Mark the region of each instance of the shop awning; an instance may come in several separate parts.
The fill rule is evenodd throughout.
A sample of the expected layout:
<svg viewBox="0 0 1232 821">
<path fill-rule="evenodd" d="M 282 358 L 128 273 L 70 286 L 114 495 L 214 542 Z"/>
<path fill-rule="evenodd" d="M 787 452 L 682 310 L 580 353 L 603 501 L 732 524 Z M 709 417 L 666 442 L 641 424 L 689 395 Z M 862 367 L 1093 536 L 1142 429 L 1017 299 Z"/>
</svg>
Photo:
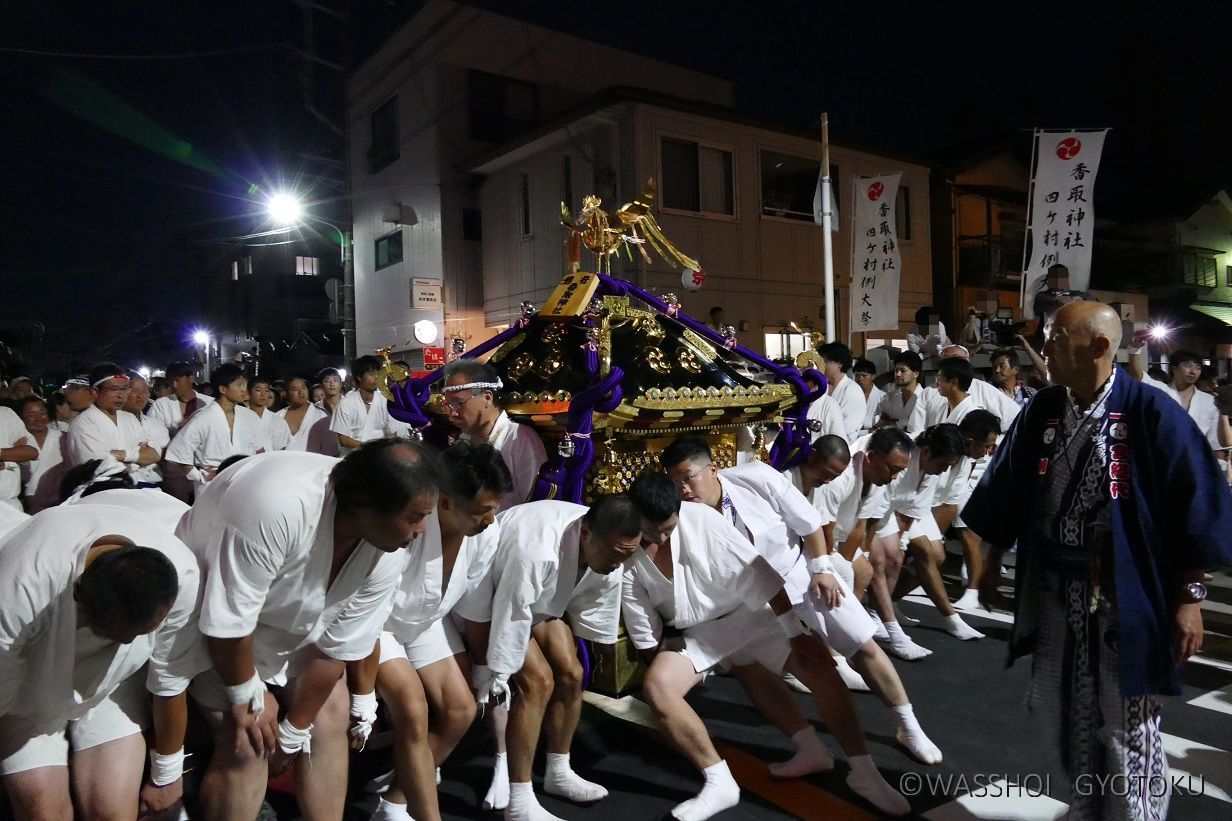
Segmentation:
<svg viewBox="0 0 1232 821">
<path fill-rule="evenodd" d="M 1232 304 L 1225 303 L 1205 302 L 1195 302 L 1190 305 L 1191 309 L 1211 317 L 1219 321 L 1225 325 L 1232 326 Z"/>
</svg>

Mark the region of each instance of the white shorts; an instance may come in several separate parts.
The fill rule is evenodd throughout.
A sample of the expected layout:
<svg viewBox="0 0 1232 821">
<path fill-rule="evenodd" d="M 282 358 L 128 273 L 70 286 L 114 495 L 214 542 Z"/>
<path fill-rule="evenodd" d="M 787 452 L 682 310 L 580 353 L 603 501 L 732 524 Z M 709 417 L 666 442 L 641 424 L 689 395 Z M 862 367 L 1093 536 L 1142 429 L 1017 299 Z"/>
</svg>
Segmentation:
<svg viewBox="0 0 1232 821">
<path fill-rule="evenodd" d="M 737 650 L 724 660 L 732 666 L 743 666 L 758 663 L 776 674 L 781 674 L 791 653 L 791 648 L 788 640 L 772 611 L 768 607 L 758 612 L 764 614 L 756 623 L 756 627 L 747 633 L 747 641 Z"/>
<path fill-rule="evenodd" d="M 407 659 L 415 670 L 419 670 L 436 662 L 464 652 L 465 648 L 461 634 L 451 620 L 447 617 L 432 622 L 409 642 L 402 642 L 390 632 L 382 632 L 379 642 L 380 652 L 379 663 L 383 664 L 388 661 L 396 659 Z"/>
<path fill-rule="evenodd" d="M 815 604 L 811 599 L 795 606 L 796 612 L 809 628 L 820 634 L 828 646 L 844 657 L 851 657 L 872 638 L 875 632 L 875 625 L 854 595 L 849 585 L 839 577 L 845 593 L 838 607 L 831 608 L 823 604 Z M 845 560 L 838 558 L 850 567 Z"/>
<path fill-rule="evenodd" d="M 922 536 L 926 537 L 931 541 L 944 541 L 935 517 L 930 512 L 922 518 L 916 520 L 908 530 L 906 542 Z M 892 511 L 876 534 L 880 537 L 888 538 L 899 532 L 899 528 L 896 516 Z"/>
<path fill-rule="evenodd" d="M 842 580 L 849 591 L 854 589 L 854 575 L 853 562 L 849 561 L 837 551 L 830 554 L 833 567 L 836 575 Z M 855 555 L 857 559 L 863 554 L 863 550 L 857 549 Z"/>
<path fill-rule="evenodd" d="M 10 775 L 42 767 L 68 766 L 70 744 L 73 753 L 137 734 L 150 725 L 150 697 L 145 686 L 146 673 L 143 669 L 122 682 L 116 689 L 78 719 L 69 721 L 11 714 L 0 718 L 0 775 Z"/>
</svg>

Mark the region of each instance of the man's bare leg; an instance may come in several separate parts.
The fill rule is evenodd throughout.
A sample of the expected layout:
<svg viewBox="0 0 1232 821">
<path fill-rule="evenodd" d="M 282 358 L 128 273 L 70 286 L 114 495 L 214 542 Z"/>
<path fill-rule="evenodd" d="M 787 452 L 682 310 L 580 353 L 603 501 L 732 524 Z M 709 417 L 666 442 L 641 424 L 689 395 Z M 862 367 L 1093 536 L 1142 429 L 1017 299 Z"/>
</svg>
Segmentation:
<svg viewBox="0 0 1232 821">
<path fill-rule="evenodd" d="M 680 821 L 702 821 L 739 803 L 740 791 L 725 762 L 719 756 L 702 721 L 684 699 L 687 693 L 702 680 L 687 657 L 679 653 L 664 651 L 656 655 L 647 672 L 643 687 L 643 692 L 661 730 L 678 750 L 703 774 L 706 783 L 699 794 L 674 808 L 671 815 Z"/>
<path fill-rule="evenodd" d="M 507 821 L 561 821 L 540 805 L 534 795 L 531 780 L 534 754 L 554 685 L 553 673 L 532 631 L 522 669 L 511 680 L 514 690 L 505 735 L 508 752 L 509 800 L 505 813 Z"/>
<path fill-rule="evenodd" d="M 211 722 L 215 727 L 215 740 L 214 749 L 200 788 L 200 801 L 204 817 L 209 821 L 227 821 L 240 818 L 255 818 L 259 812 L 265 795 L 268 778 L 268 757 L 254 752 L 245 732 L 239 729 L 229 712 L 211 714 Z M 278 704 L 273 695 L 267 692 L 265 696 L 265 710 L 277 716 Z"/>
<path fill-rule="evenodd" d="M 344 814 L 349 764 L 349 696 L 344 676 L 337 683 L 325 703 L 315 717 L 311 737 L 311 754 L 301 754 L 295 761 L 296 798 L 304 821 L 336 821 Z M 440 816 L 424 815 L 427 821 Z M 431 795 L 435 799 L 435 790 Z"/>
<path fill-rule="evenodd" d="M 416 819 L 440 818 L 432 752 L 429 741 L 429 710 L 423 687 L 409 661 L 403 658 L 393 658 L 378 667 L 377 689 L 386 705 L 394 732 L 393 752 L 395 777 L 379 805 L 376 818 L 400 818 L 399 810 Z"/>
<path fill-rule="evenodd" d="M 870 560 L 874 572 L 870 585 L 874 606 L 888 635 L 889 652 L 905 660 L 913 661 L 931 655 L 932 651 L 917 644 L 905 634 L 898 622 L 891 595 L 902 565 L 902 552 L 898 546 L 898 540 L 896 536 L 890 538 L 874 538 L 870 544 Z"/>
<path fill-rule="evenodd" d="M 873 693 L 895 714 L 899 724 L 897 739 L 916 758 L 926 764 L 939 764 L 942 760 L 941 752 L 926 735 L 919 724 L 900 677 L 886 654 L 871 638 L 848 658 L 852 667 L 861 674 Z"/>
<path fill-rule="evenodd" d="M 600 785 L 583 779 L 574 772 L 570 764 L 570 749 L 581 714 L 583 669 L 577 654 L 576 639 L 568 624 L 561 619 L 553 619 L 535 626 L 532 632 L 553 673 L 553 690 L 544 715 L 544 733 L 547 746 L 544 791 L 582 804 L 597 801 L 607 796 L 607 790 Z"/>
<path fill-rule="evenodd" d="M 74 752 L 69 773 L 74 797 L 83 817 L 87 819 L 123 819 L 136 817 L 147 748 L 144 737 L 140 732 L 126 737 Z"/>
<path fill-rule="evenodd" d="M 834 758 L 805 716 L 796 698 L 784 684 L 780 676 L 776 676 L 760 664 L 734 666 L 731 671 L 748 695 L 755 709 L 796 744 L 797 752 L 787 761 L 771 763 L 768 769 L 773 776 L 784 778 L 793 778 L 812 773 L 832 771 L 834 764 Z"/>
<path fill-rule="evenodd" d="M 850 694 L 840 678 L 830 657 L 828 647 L 818 639 L 806 642 L 795 641 L 786 667 L 809 686 L 813 693 L 815 702 L 828 728 L 835 736 L 847 757 L 852 770 L 846 781 L 849 787 L 887 814 L 900 815 L 910 811 L 910 806 L 904 798 L 890 787 L 881 776 L 867 751 L 863 729 Z"/>
<path fill-rule="evenodd" d="M 73 811 L 67 766 L 50 766 L 37 768 L 4 776 L 2 780 L 15 818 L 21 821 L 60 821 L 73 818 Z"/>
<path fill-rule="evenodd" d="M 947 632 L 961 640 L 971 640 L 983 638 L 983 634 L 966 624 L 956 612 L 951 604 L 938 568 L 945 555 L 942 543 L 929 540 L 925 537 L 918 537 L 909 543 L 908 550 L 915 559 L 915 572 L 918 580 L 930 599 L 944 618 Z"/>
<path fill-rule="evenodd" d="M 980 582 L 985 569 L 982 547 L 982 539 L 969 528 L 958 528 L 963 547 L 965 565 L 967 570 L 967 579 L 964 591 L 959 600 L 953 604 L 958 611 L 978 608 L 978 594 Z"/>
<path fill-rule="evenodd" d="M 506 734 L 509 716 L 508 705 L 501 703 L 489 703 L 484 712 L 494 744 L 495 750 L 492 780 L 482 802 L 483 810 L 505 810 L 509 802 L 509 776 Z M 463 630 L 467 646 L 472 654 L 478 658 L 486 658 L 488 646 L 490 627 L 488 623 L 465 620 Z M 471 672 L 464 671 L 469 681 Z"/>
<path fill-rule="evenodd" d="M 466 663 L 464 653 L 428 665 L 417 671 L 429 705 L 429 729 L 428 742 L 431 748 L 435 764 L 439 767 L 449 756 L 472 724 L 476 714 L 475 700 L 462 667 Z"/>
</svg>

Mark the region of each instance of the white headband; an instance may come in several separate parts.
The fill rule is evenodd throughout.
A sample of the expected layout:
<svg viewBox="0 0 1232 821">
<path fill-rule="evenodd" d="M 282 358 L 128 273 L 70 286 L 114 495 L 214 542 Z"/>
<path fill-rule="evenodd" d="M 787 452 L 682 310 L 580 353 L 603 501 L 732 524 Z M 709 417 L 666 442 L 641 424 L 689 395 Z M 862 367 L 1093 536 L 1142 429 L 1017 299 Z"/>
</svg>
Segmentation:
<svg viewBox="0 0 1232 821">
<path fill-rule="evenodd" d="M 452 386 L 447 386 L 442 390 L 446 393 L 451 393 L 464 390 L 500 390 L 503 386 L 503 382 L 498 378 L 493 382 L 474 382 Z"/>
</svg>

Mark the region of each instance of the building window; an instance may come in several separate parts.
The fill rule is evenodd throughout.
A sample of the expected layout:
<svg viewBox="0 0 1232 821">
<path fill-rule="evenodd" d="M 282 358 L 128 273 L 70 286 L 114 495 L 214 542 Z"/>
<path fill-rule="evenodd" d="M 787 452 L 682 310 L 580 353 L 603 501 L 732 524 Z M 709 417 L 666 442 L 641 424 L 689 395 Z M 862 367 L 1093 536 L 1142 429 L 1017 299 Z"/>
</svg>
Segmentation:
<svg viewBox="0 0 1232 821">
<path fill-rule="evenodd" d="M 467 76 L 469 134 L 472 139 L 487 142 L 502 142 L 524 133 L 539 123 L 539 90 L 534 84 L 476 70 L 469 70 Z"/>
<path fill-rule="evenodd" d="M 232 281 L 238 281 L 239 277 L 239 261 L 233 261 L 231 267 L 231 277 Z"/>
<path fill-rule="evenodd" d="M 481 210 L 474 208 L 462 208 L 462 235 L 464 240 L 469 241 L 482 241 L 482 227 Z"/>
<path fill-rule="evenodd" d="M 519 213 L 520 219 L 520 234 L 523 239 L 532 236 L 531 202 L 529 175 L 524 173 L 520 175 L 520 201 Z"/>
<path fill-rule="evenodd" d="M 662 203 L 665 208 L 684 211 L 734 216 L 733 170 L 732 155 L 730 151 L 665 137 L 661 143 L 662 189 Z"/>
<path fill-rule="evenodd" d="M 1184 284 L 1198 287 L 1213 288 L 1217 286 L 1217 265 L 1214 257 L 1192 253 L 1183 253 L 1180 258 Z"/>
<path fill-rule="evenodd" d="M 1230 265 L 1225 267 L 1225 285 L 1228 287 L 1232 287 L 1232 265 Z"/>
<path fill-rule="evenodd" d="M 898 189 L 896 200 L 896 232 L 899 240 L 911 240 L 910 190 L 908 186 L 900 185 Z"/>
<path fill-rule="evenodd" d="M 297 276 L 316 276 L 319 274 L 318 265 L 318 258 L 314 257 L 300 256 L 296 256 L 296 270 L 295 272 Z"/>
<path fill-rule="evenodd" d="M 573 195 L 573 178 L 571 156 L 565 154 L 562 158 L 562 201 L 571 212 L 578 204 L 574 202 Z"/>
<path fill-rule="evenodd" d="M 375 269 L 379 270 L 388 266 L 399 263 L 403 260 L 403 246 L 402 231 L 400 227 L 395 232 L 375 240 Z"/>
<path fill-rule="evenodd" d="M 767 359 L 776 360 L 794 359 L 796 355 L 808 349 L 810 345 L 808 338 L 802 334 L 766 330 L 764 334 L 765 351 Z"/>
<path fill-rule="evenodd" d="M 400 146 L 397 111 L 397 96 L 395 95 L 384 103 L 373 112 L 370 118 L 371 141 L 367 156 L 369 173 L 375 173 L 398 159 Z"/>
<path fill-rule="evenodd" d="M 763 215 L 808 221 L 814 221 L 814 198 L 820 175 L 820 161 L 766 151 L 762 151 L 760 156 L 761 172 L 761 206 Z M 831 168 L 831 182 L 836 208 L 841 202 L 840 168 L 832 163 Z M 834 213 L 833 218 L 837 224 L 839 220 L 839 213 Z"/>
</svg>

